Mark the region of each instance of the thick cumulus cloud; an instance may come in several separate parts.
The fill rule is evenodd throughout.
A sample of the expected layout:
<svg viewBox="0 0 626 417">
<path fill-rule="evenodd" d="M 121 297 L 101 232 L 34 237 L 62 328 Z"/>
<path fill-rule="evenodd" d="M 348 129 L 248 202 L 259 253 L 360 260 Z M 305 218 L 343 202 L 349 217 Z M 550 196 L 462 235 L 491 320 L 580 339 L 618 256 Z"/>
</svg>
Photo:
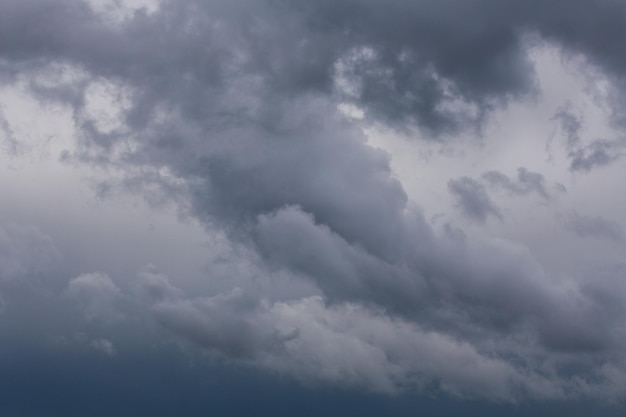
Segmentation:
<svg viewBox="0 0 626 417">
<path fill-rule="evenodd" d="M 352 104 L 370 120 L 400 130 L 420 129 L 434 138 L 480 128 L 492 109 L 536 90 L 528 47 L 535 42 L 555 42 L 571 54 L 581 54 L 613 82 L 624 75 L 626 62 L 618 41 L 625 30 L 626 5 L 616 1 L 572 1 L 566 10 L 556 1 L 325 1 L 162 1 L 152 12 L 138 10 L 114 22 L 80 0 L 7 1 L 0 3 L 0 75 L 4 83 L 23 83 L 43 103 L 69 107 L 79 134 L 78 151 L 65 153 L 65 160 L 120 170 L 137 189 L 174 199 L 208 228 L 219 230 L 233 243 L 253 252 L 260 260 L 259 274 L 279 273 L 310 283 L 317 293 L 278 302 L 262 291 L 236 290 L 207 297 L 188 297 L 165 276 L 149 268 L 141 272 L 134 296 L 122 297 L 122 291 L 106 273 L 87 273 L 71 279 L 62 295 L 73 300 L 88 320 L 122 321 L 116 305 L 122 302 L 150 312 L 150 317 L 174 334 L 230 359 L 285 373 L 299 379 L 355 385 L 388 392 L 435 383 L 443 390 L 457 394 L 509 399 L 526 396 L 559 398 L 583 393 L 625 395 L 614 382 L 624 378 L 622 304 L 626 295 L 620 280 L 563 284 L 544 270 L 525 247 L 503 240 L 473 239 L 451 226 L 434 230 L 391 172 L 389 155 L 368 145 L 361 125 L 338 111 L 338 104 Z M 482 224 L 490 216 L 504 218 L 480 182 L 464 176 L 447 184 L 461 211 Z M 572 171 L 586 171 L 616 158 L 610 143 L 600 142 L 581 148 L 577 121 L 567 112 L 558 117 L 568 135 Z M 521 168 L 516 181 L 496 171 L 484 175 L 487 182 L 517 195 L 533 194 L 549 199 L 543 175 Z M 15 275 L 22 269 L 11 252 L 20 246 L 0 242 L 0 270 Z M 606 224 L 575 217 L 570 228 L 577 234 L 607 234 Z M 91 342 L 92 348 L 111 356 L 115 342 L 100 336 Z M 104 102 L 104 112 L 116 107 L 102 122 L 97 104 Z M 12 241 L 25 234 L 1 231 Z M 606 303 L 608 286 L 617 288 Z"/>
<path fill-rule="evenodd" d="M 439 333 L 425 331 L 414 323 L 392 319 L 385 315 L 350 303 L 328 309 L 321 297 L 312 297 L 289 302 L 251 304 L 247 298 L 238 290 L 225 296 L 191 300 L 182 299 L 159 303 L 153 307 L 158 320 L 175 332 L 181 332 L 206 348 L 275 372 L 288 375 L 307 383 L 327 383 L 367 388 L 386 393 L 397 393 L 400 388 L 423 388 L 438 380 L 442 389 L 454 394 L 512 400 L 511 392 L 532 390 L 531 395 L 561 396 L 561 388 L 545 378 L 518 370 L 504 360 L 482 356 L 471 344 L 462 343 Z M 223 317 L 226 312 L 230 318 Z"/>
</svg>

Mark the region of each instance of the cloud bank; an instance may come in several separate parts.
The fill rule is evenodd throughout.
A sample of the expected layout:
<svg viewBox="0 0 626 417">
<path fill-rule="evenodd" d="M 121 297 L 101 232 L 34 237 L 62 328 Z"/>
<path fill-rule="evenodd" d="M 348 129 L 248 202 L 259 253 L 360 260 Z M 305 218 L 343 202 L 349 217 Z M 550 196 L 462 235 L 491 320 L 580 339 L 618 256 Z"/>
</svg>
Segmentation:
<svg viewBox="0 0 626 417">
<path fill-rule="evenodd" d="M 380 126 L 431 145 L 475 146 L 499 111 L 541 95 L 532 48 L 555 47 L 564 59 L 581 59 L 584 74 L 601 77 L 613 88 L 622 84 L 626 62 L 619 40 L 626 27 L 626 5 L 616 1 L 572 1 L 565 9 L 559 1 L 373 1 L 162 1 L 147 8 L 115 9 L 114 4 L 71 0 L 5 0 L 0 5 L 0 79 L 4 86 L 18 86 L 42 107 L 57 109 L 70 121 L 74 141 L 59 153 L 62 163 L 95 173 L 95 193 L 105 201 L 117 192 L 138 194 L 155 210 L 169 205 L 220 241 L 207 272 L 179 285 L 178 278 L 151 265 L 128 274 L 130 261 L 93 262 L 90 270 L 71 256 L 64 261 L 52 238 L 35 228 L 0 221 L 0 292 L 12 327 L 19 327 L 30 313 L 24 302 L 38 300 L 52 312 L 33 332 L 89 332 L 87 347 L 113 358 L 139 334 L 156 344 L 172 340 L 199 348 L 223 360 L 289 376 L 305 384 L 331 384 L 389 393 L 435 389 L 457 396 L 506 401 L 589 397 L 623 399 L 626 368 L 624 352 L 624 269 L 615 261 L 589 279 L 589 269 L 576 273 L 545 266 L 527 244 L 502 236 L 471 232 L 490 227 L 489 217 L 506 223 L 510 212 L 501 207 L 502 196 L 538 200 L 545 206 L 558 205 L 564 186 L 546 175 L 521 166 L 513 177 L 487 165 L 475 174 L 444 173 L 450 202 L 470 223 L 432 222 L 392 170 L 394 155 L 369 143 L 368 130 Z M 597 169 L 619 164 L 623 140 L 618 137 L 588 140 L 582 137 L 582 121 L 565 106 L 551 115 L 564 139 L 565 175 L 592 175 Z M 601 216 L 587 217 L 572 211 L 561 224 L 579 238 L 600 237 L 617 246 L 624 241 L 619 223 Z M 619 132 L 623 98 L 616 87 L 605 97 L 611 126 Z M 4 122 L 8 159 L 25 138 Z M 121 240 L 122 252 L 139 260 L 141 249 Z M 73 240 L 70 228 L 56 236 L 62 242 Z M 93 257 L 107 257 L 114 245 L 108 244 Z M 186 257 L 185 249 L 171 247 L 175 257 Z M 359 117 L 349 116 L 341 106 L 356 109 Z"/>
</svg>

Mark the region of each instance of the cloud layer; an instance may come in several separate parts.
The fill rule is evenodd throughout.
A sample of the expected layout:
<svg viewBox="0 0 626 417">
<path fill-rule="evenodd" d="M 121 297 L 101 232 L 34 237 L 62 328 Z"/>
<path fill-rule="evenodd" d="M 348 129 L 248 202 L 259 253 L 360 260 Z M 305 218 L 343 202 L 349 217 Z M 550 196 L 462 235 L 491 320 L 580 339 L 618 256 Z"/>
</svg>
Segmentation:
<svg viewBox="0 0 626 417">
<path fill-rule="evenodd" d="M 559 1 L 373 1 L 163 1 L 150 7 L 115 12 L 110 3 L 95 5 L 76 0 L 4 0 L 0 5 L 0 79 L 4 86 L 18 86 L 43 107 L 63 110 L 76 140 L 60 153 L 62 163 L 92 172 L 101 200 L 124 191 L 140 195 L 153 210 L 171 206 L 220 240 L 206 273 L 177 285 L 177 277 L 150 266 L 130 272 L 125 260 L 79 271 L 80 260 L 62 258 L 52 239 L 36 228 L 0 221 L 0 307 L 8 312 L 12 304 L 40 299 L 53 310 L 43 327 L 65 334 L 87 329 L 88 336 L 62 337 L 63 343 L 80 343 L 112 359 L 133 334 L 199 347 L 224 361 L 281 373 L 307 384 L 334 384 L 390 393 L 434 388 L 452 395 L 503 400 L 590 397 L 623 398 L 626 367 L 624 349 L 624 271 L 618 262 L 607 263 L 591 280 L 589 269 L 553 271 L 522 242 L 471 230 L 491 227 L 490 217 L 507 222 L 510 200 L 531 200 L 567 213 L 556 223 L 580 238 L 599 237 L 620 250 L 624 235 L 618 221 L 561 208 L 559 196 L 567 193 L 558 179 L 516 164 L 513 177 L 489 166 L 470 174 L 444 173 L 449 200 L 463 216 L 458 223 L 431 221 L 391 168 L 393 155 L 368 143 L 368 131 L 377 127 L 449 147 L 480 146 L 474 136 L 484 134 L 494 115 L 511 105 L 541 95 L 532 48 L 555 47 L 565 59 L 582 59 L 583 74 L 601 78 L 613 87 L 621 85 L 626 63 L 619 41 L 625 29 L 626 5 L 615 1 L 572 1 L 565 11 Z M 618 136 L 588 140 L 583 137 L 582 122 L 567 105 L 550 114 L 564 140 L 565 175 L 591 175 L 598 169 L 619 163 L 623 140 Z M 605 98 L 610 126 L 620 133 L 624 99 L 615 87 Z M 7 154 L 15 159 L 17 144 L 28 141 L 4 122 Z M 29 314 L 23 305 L 9 318 L 15 327 Z M 142 252 L 119 239 L 129 257 Z M 69 229 L 58 236 L 61 241 L 73 239 Z M 183 258 L 186 251 L 175 247 L 170 251 Z M 354 108 L 358 118 L 340 109 Z M 96 258 L 115 250 L 109 245 Z"/>
</svg>

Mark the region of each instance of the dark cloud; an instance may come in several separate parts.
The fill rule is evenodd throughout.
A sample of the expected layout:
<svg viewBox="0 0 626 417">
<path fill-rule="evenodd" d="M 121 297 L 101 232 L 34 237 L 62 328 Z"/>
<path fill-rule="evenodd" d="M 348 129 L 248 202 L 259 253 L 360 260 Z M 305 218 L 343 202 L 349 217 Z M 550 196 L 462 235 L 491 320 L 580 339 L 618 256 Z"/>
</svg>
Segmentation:
<svg viewBox="0 0 626 417">
<path fill-rule="evenodd" d="M 448 181 L 448 189 L 453 196 L 457 206 L 463 214 L 469 218 L 479 222 L 484 223 L 490 215 L 502 220 L 503 216 L 500 210 L 491 199 L 482 184 L 476 180 L 466 177 Z"/>
<path fill-rule="evenodd" d="M 339 234 L 323 224 L 317 223 L 311 215 L 295 207 L 289 207 L 270 215 L 261 217 L 256 232 L 256 241 L 260 251 L 271 261 L 305 274 L 314 280 L 315 284 L 332 300 L 371 300 L 390 309 L 407 313 L 416 311 L 423 307 L 422 301 L 426 290 L 425 282 L 419 270 L 410 264 L 414 256 L 410 255 L 411 239 L 406 235 L 403 244 L 408 245 L 406 254 L 395 252 L 396 258 L 389 260 L 375 252 L 368 251 L 359 245 L 352 244 Z M 415 222 L 418 228 L 407 222 L 405 226 L 410 232 L 423 233 L 418 239 L 425 245 L 430 245 L 428 227 L 421 223 L 422 219 L 416 216 Z"/>
<path fill-rule="evenodd" d="M 503 189 L 511 194 L 521 196 L 535 193 L 545 200 L 550 200 L 551 196 L 546 188 L 544 175 L 530 171 L 523 167 L 517 169 L 517 179 L 514 180 L 502 173 L 497 171 L 491 171 L 484 173 L 482 177 L 490 186 Z"/>
<path fill-rule="evenodd" d="M 579 146 L 581 141 L 580 132 L 583 127 L 583 123 L 582 116 L 575 114 L 570 103 L 558 108 L 552 119 L 558 121 L 561 129 L 565 135 L 566 145 L 569 150 L 573 149 Z"/>
<path fill-rule="evenodd" d="M 231 293 L 209 298 L 181 299 L 155 304 L 153 311 L 158 321 L 169 330 L 213 352 L 233 360 L 287 375 L 309 384 L 322 382 L 328 384 L 352 387 L 363 387 L 384 393 L 399 393 L 401 387 L 421 388 L 440 380 L 446 380 L 444 390 L 451 394 L 483 397 L 510 400 L 513 391 L 520 389 L 535 397 L 545 390 L 556 396 L 561 388 L 538 375 L 522 371 L 499 359 L 485 357 L 470 344 L 460 343 L 447 336 L 426 331 L 414 323 L 389 317 L 355 304 L 326 306 L 321 297 L 312 297 L 289 302 L 256 303 L 248 296 L 237 290 Z M 467 362 L 472 363 L 471 371 L 460 365 Z"/>
<path fill-rule="evenodd" d="M 19 151 L 22 146 L 18 140 L 16 140 L 14 133 L 8 123 L 3 113 L 0 108 L 0 149 L 10 155 L 16 155 Z"/>
<path fill-rule="evenodd" d="M 570 161 L 570 170 L 574 172 L 588 172 L 596 168 L 606 166 L 614 162 L 620 158 L 625 144 L 623 140 L 619 139 L 597 139 L 585 142 L 581 137 L 581 131 L 583 128 L 583 123 L 582 116 L 577 116 L 569 104 L 557 110 L 552 119 L 559 122 L 560 128 L 563 132 L 565 136 L 565 145 Z"/>
<path fill-rule="evenodd" d="M 626 67 L 620 43 L 626 6 L 616 1 L 573 1 L 565 11 L 558 2 L 466 1 L 241 1 L 237 2 L 163 1 L 154 13 L 138 12 L 118 25 L 107 22 L 82 2 L 71 0 L 10 0 L 0 3 L 0 67 L 4 82 L 23 82 L 40 101 L 69 108 L 80 136 L 78 151 L 64 158 L 123 172 L 128 187 L 180 203 L 180 208 L 259 258 L 258 274 L 282 273 L 294 280 L 306 279 L 318 293 L 279 302 L 259 291 L 238 290 L 191 298 L 150 267 L 141 273 L 133 296 L 123 297 L 122 291 L 106 273 L 71 275 L 65 293 L 83 315 L 71 318 L 89 331 L 89 347 L 111 353 L 119 341 L 103 332 L 136 316 L 119 313 L 119 303 L 147 315 L 171 334 L 232 360 L 307 381 L 320 381 L 392 392 L 408 387 L 423 389 L 434 384 L 447 393 L 504 400 L 600 394 L 625 375 L 623 360 L 609 355 L 620 346 L 614 312 L 595 291 L 567 290 L 553 282 L 527 248 L 502 240 L 473 240 L 439 235 L 413 206 L 391 170 L 389 155 L 368 145 L 362 127 L 342 115 L 336 105 L 346 101 L 363 110 L 369 119 L 399 130 L 417 127 L 434 137 L 479 127 L 491 110 L 536 89 L 528 45 L 538 39 L 556 42 L 619 77 Z M 462 213 L 477 222 L 504 217 L 479 181 L 466 177 L 448 181 L 448 188 Z M 577 119 L 565 112 L 557 117 L 566 133 L 573 170 L 583 170 L 612 161 L 613 149 L 602 141 L 582 148 Z M 516 181 L 496 172 L 486 174 L 485 180 L 510 192 L 548 197 L 542 175 L 520 168 Z M 19 236 L 0 248 L 0 267 L 14 275 L 22 272 Z M 117 123 L 101 125 L 90 104 L 94 94 L 107 97 L 120 108 Z M 597 356 L 562 360 L 562 356 L 581 352 Z M 585 377 L 570 378 L 572 368 Z"/>
<path fill-rule="evenodd" d="M 161 11 L 147 16 L 141 12 L 121 26 L 109 26 L 80 2 L 67 0 L 62 2 L 7 2 L 3 3 L 4 39 L 11 39 L 15 28 L 31 25 L 40 28 L 5 44 L 3 56 L 27 66 L 37 59 L 68 60 L 98 76 L 131 79 L 139 94 L 132 116 L 136 124 L 148 116 L 152 107 L 164 97 L 172 95 L 184 100 L 184 111 L 187 116 L 205 117 L 211 114 L 211 106 L 202 105 L 212 89 L 212 98 L 236 72 L 258 87 L 260 83 L 276 94 L 292 96 L 311 93 L 337 94 L 340 99 L 352 101 L 375 117 L 389 122 L 421 126 L 433 133 L 454 131 L 482 119 L 489 109 L 510 97 L 530 92 L 534 87 L 533 71 L 522 35 L 529 31 L 539 31 L 575 50 L 592 54 L 613 71 L 620 69 L 619 56 L 613 48 L 598 48 L 595 42 L 578 42 L 580 32 L 572 31 L 558 7 L 533 2 L 526 5 L 479 0 L 462 3 L 454 0 L 413 3 L 399 0 L 390 4 L 374 1 L 317 2 L 314 6 L 301 2 L 283 3 L 245 2 L 235 7 L 221 2 L 162 2 Z M 608 1 L 593 5 L 598 17 L 580 16 L 581 0 L 568 16 L 574 21 L 582 17 L 590 26 L 622 11 L 617 3 Z M 450 103 L 466 102 L 466 110 L 454 110 Z M 584 39 L 603 39 L 595 30 Z M 610 29 L 619 33 L 620 25 L 604 22 Z M 36 23 L 41 16 L 46 16 L 45 24 Z M 229 25 L 211 24 L 221 19 Z M 81 96 L 71 93 L 78 105 Z M 140 72 L 150 69 L 149 77 Z M 226 110 L 221 102 L 217 109 Z"/>
</svg>

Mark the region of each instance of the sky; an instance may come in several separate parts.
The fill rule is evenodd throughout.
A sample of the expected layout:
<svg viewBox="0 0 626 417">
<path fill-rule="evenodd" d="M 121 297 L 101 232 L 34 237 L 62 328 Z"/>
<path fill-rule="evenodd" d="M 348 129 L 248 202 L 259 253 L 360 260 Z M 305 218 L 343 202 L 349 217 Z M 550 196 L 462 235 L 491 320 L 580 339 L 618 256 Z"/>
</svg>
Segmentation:
<svg viewBox="0 0 626 417">
<path fill-rule="evenodd" d="M 626 3 L 620 0 L 523 1 L 505 0 L 0 0 L 0 375 L 0 414 L 10 417 L 61 416 L 332 415 L 618 416 L 626 405 L 626 194 L 620 180 L 625 175 L 626 129 Z"/>
</svg>

